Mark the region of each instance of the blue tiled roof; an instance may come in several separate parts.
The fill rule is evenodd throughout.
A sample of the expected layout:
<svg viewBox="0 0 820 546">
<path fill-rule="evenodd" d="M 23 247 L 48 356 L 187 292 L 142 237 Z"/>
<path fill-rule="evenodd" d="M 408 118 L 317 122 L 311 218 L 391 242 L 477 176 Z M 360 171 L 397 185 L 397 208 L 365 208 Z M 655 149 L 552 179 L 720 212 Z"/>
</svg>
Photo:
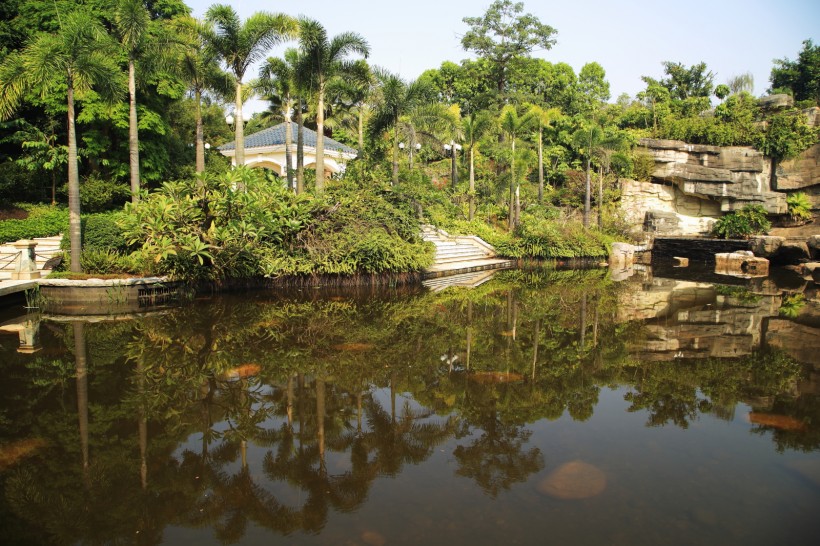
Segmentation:
<svg viewBox="0 0 820 546">
<path fill-rule="evenodd" d="M 286 123 L 280 124 L 252 134 L 245 137 L 245 150 L 256 148 L 283 145 L 285 144 L 285 137 Z M 357 150 L 325 136 L 324 141 L 324 149 L 353 154 L 358 154 Z M 305 147 L 316 148 L 316 132 L 304 126 L 303 131 L 303 139 Z M 294 148 L 294 154 L 297 140 L 297 123 L 290 122 L 292 141 Z M 235 149 L 235 142 L 229 142 L 217 148 L 222 151 Z"/>
</svg>

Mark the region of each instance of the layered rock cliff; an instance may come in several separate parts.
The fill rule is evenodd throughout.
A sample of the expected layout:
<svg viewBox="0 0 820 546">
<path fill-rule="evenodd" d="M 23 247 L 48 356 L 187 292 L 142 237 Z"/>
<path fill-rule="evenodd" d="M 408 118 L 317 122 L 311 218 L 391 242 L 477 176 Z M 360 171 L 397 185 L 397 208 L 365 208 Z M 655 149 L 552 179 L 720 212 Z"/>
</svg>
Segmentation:
<svg viewBox="0 0 820 546">
<path fill-rule="evenodd" d="M 820 142 L 794 159 L 777 165 L 773 174 L 771 159 L 752 147 L 725 147 L 691 144 L 680 141 L 653 139 L 641 139 L 639 151 L 651 155 L 655 163 L 651 182 L 623 181 L 622 186 L 622 203 L 627 221 L 634 225 L 643 225 L 647 231 L 665 235 L 696 235 L 708 233 L 714 221 L 725 213 L 753 204 L 762 205 L 769 214 L 787 214 L 786 196 L 791 192 L 800 191 L 807 194 L 812 201 L 814 208 L 820 210 Z M 820 126 L 820 108 L 814 108 L 805 112 L 812 125 Z"/>
</svg>

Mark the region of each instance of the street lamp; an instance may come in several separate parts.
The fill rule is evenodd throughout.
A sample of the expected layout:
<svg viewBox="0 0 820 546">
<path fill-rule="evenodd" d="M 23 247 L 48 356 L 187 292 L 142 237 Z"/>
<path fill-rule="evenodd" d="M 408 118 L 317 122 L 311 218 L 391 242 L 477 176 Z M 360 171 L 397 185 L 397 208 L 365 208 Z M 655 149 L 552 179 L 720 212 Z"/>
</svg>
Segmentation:
<svg viewBox="0 0 820 546">
<path fill-rule="evenodd" d="M 228 114 L 227 116 L 226 114 L 225 120 L 228 125 L 233 125 L 235 120 L 232 114 Z"/>
<path fill-rule="evenodd" d="M 451 140 L 450 143 L 444 144 L 443 147 L 445 151 L 450 152 L 451 158 L 451 174 L 452 188 L 454 192 L 458 181 L 458 176 L 456 164 L 457 152 L 462 149 L 462 146 Z"/>
</svg>

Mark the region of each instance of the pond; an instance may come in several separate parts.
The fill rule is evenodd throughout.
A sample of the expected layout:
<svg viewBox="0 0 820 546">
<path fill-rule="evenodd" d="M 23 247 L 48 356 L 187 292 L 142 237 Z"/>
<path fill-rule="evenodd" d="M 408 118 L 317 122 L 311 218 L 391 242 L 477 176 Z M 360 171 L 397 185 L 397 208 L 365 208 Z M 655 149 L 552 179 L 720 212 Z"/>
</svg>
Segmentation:
<svg viewBox="0 0 820 546">
<path fill-rule="evenodd" d="M 316 289 L 206 296 L 174 308 L 121 317 L 63 317 L 34 314 L 4 318 L 0 346 L 0 525 L 6 544 L 328 544 L 372 546 L 434 544 L 815 544 L 820 528 L 820 308 L 817 287 L 795 277 L 705 282 L 646 272 L 616 283 L 606 271 L 503 270 L 469 288 Z"/>
</svg>

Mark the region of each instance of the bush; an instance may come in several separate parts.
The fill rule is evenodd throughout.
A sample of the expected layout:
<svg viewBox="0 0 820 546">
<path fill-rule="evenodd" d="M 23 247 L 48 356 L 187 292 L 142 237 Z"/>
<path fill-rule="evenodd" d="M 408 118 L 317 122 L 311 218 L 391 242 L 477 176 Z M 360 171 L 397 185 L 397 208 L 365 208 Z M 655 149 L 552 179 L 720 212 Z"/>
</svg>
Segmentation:
<svg viewBox="0 0 820 546">
<path fill-rule="evenodd" d="M 80 191 L 81 210 L 86 213 L 91 213 L 108 211 L 114 209 L 121 208 L 124 203 L 130 200 L 131 196 L 130 188 L 121 182 L 100 179 L 94 175 L 90 175 L 82 181 Z"/>
<path fill-rule="evenodd" d="M 799 222 L 804 222 L 812 220 L 813 216 L 811 210 L 812 206 L 811 202 L 806 194 L 801 192 L 787 195 L 788 214 L 793 220 Z"/>
<path fill-rule="evenodd" d="M 514 258 L 535 258 L 544 259 L 604 257 L 608 255 L 608 246 L 612 242 L 606 235 L 595 230 L 585 230 L 581 224 L 564 220 L 548 220 L 527 215 L 522 215 L 522 221 L 516 230 L 514 238 L 497 246 L 496 250 L 503 256 Z"/>
<path fill-rule="evenodd" d="M 68 212 L 65 208 L 42 205 L 20 205 L 20 208 L 26 209 L 30 215 L 25 219 L 13 219 L 0 222 L 0 243 L 13 242 L 20 239 L 29 239 L 37 237 L 48 237 L 68 232 Z"/>
<path fill-rule="evenodd" d="M 636 181 L 650 181 L 654 173 L 655 163 L 654 157 L 650 154 L 645 152 L 636 152 L 633 156 L 633 170 Z"/>
<path fill-rule="evenodd" d="M 82 221 L 82 242 L 84 250 L 110 250 L 124 252 L 129 248 L 123 230 L 118 223 L 122 221 L 123 215 L 122 211 L 121 212 L 105 213 L 91 214 L 84 217 Z"/>
<path fill-rule="evenodd" d="M 753 235 L 764 234 L 771 228 L 771 222 L 768 220 L 765 209 L 760 205 L 746 205 L 741 210 L 730 213 L 717 220 L 713 227 L 713 233 L 718 237 L 727 239 L 732 238 L 746 238 Z"/>
</svg>

